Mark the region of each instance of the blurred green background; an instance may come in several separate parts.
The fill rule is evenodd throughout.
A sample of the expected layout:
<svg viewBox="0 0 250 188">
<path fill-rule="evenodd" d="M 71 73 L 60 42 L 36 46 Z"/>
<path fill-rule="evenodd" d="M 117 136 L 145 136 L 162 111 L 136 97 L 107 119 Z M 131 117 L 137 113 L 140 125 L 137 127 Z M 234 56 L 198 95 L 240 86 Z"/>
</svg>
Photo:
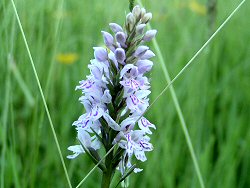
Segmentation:
<svg viewBox="0 0 250 188">
<path fill-rule="evenodd" d="M 246 2 L 240 10 L 194 62 L 174 84 L 177 96 L 184 115 L 206 187 L 216 188 L 227 187 L 245 188 L 250 187 L 250 38 L 249 2 Z M 82 93 L 74 91 L 75 87 L 89 72 L 87 65 L 93 57 L 93 46 L 103 46 L 101 30 L 109 31 L 108 23 L 113 22 L 123 24 L 125 15 L 128 11 L 128 1 L 108 0 L 74 0 L 70 1 L 50 0 L 39 1 L 29 0 L 16 0 L 17 9 L 19 13 L 52 118 L 73 186 L 77 185 L 94 166 L 87 156 L 82 155 L 74 160 L 65 159 L 68 154 L 67 147 L 76 143 L 76 131 L 71 125 L 81 114 L 84 110 L 82 105 L 77 101 Z M 20 31 L 18 27 L 11 2 L 6 0 L 0 0 L 0 95 L 0 143 L 1 159 L 0 163 L 1 177 L 0 182 L 1 188 L 20 187 L 68 187 L 64 173 L 49 124 Z M 216 6 L 217 14 L 211 9 L 206 8 L 209 0 L 190 0 L 186 1 L 178 0 L 142 0 L 143 4 L 147 10 L 153 13 L 152 26 L 158 30 L 157 38 L 172 79 L 239 3 L 239 0 L 218 1 Z M 144 169 L 143 173 L 131 175 L 130 180 L 130 187 L 154 187 L 158 188 L 177 187 L 200 187 L 175 107 L 169 91 L 167 91 L 146 115 L 158 127 L 152 136 L 152 142 L 155 148 L 153 152 L 147 153 L 148 160 L 144 163 L 139 165 Z M 156 63 L 151 76 L 152 89 L 151 102 L 167 84 L 157 57 L 152 60 Z M 81 187 L 99 187 L 101 179 L 101 172 L 96 170 Z"/>
</svg>

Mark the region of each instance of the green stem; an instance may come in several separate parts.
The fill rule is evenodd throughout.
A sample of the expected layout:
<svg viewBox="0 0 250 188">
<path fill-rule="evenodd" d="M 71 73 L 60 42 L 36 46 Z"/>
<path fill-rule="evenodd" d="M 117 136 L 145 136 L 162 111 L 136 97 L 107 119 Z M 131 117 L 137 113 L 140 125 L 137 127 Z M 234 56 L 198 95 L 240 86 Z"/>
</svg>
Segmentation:
<svg viewBox="0 0 250 188">
<path fill-rule="evenodd" d="M 109 188 L 111 183 L 112 175 L 112 170 L 107 170 L 109 171 L 103 172 L 102 179 L 102 183 L 101 188 Z"/>
<path fill-rule="evenodd" d="M 129 8 L 131 12 L 132 12 L 134 5 L 135 0 L 129 0 Z"/>
</svg>

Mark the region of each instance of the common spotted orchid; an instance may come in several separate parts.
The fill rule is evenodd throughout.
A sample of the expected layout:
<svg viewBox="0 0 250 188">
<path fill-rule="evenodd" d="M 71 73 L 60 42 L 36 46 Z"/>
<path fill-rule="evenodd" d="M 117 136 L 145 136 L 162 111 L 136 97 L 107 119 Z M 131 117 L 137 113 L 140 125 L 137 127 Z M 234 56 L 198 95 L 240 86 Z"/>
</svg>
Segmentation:
<svg viewBox="0 0 250 188">
<path fill-rule="evenodd" d="M 86 112 L 79 117 L 73 124 L 76 128 L 77 132 L 77 137 L 80 143 L 79 145 L 71 146 L 68 149 L 74 153 L 67 158 L 72 159 L 83 153 L 87 153 L 96 164 L 100 161 L 102 154 L 97 150 L 104 146 L 106 153 L 115 145 L 114 149 L 107 155 L 104 162 L 101 162 L 98 167 L 103 171 L 102 187 L 109 187 L 112 178 L 115 172 L 115 169 L 119 169 L 123 179 L 133 171 L 136 173 L 142 170 L 132 164 L 133 156 L 138 160 L 143 162 L 147 160 L 145 153 L 153 150 L 149 135 L 152 134 L 151 129 L 156 129 L 155 125 L 149 122 L 143 115 L 149 105 L 150 83 L 146 74 L 152 70 L 153 63 L 150 59 L 156 55 L 144 44 L 153 39 L 158 31 L 154 30 L 145 31 L 147 23 L 151 20 L 153 14 L 147 13 L 145 9 L 135 6 L 131 12 L 127 14 L 124 28 L 114 22 L 109 24 L 112 34 L 102 30 L 104 41 L 106 47 L 94 47 L 94 59 L 90 61 L 89 67 L 90 73 L 85 80 L 81 80 L 76 90 L 82 90 L 82 95 L 79 99 L 84 106 Z"/>
</svg>

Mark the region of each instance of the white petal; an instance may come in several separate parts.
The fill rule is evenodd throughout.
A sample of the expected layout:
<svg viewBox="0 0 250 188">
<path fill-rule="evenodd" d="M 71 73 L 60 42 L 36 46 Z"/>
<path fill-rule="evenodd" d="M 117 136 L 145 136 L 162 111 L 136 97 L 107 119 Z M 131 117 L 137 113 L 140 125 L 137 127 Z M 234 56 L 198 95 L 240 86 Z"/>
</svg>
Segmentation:
<svg viewBox="0 0 250 188">
<path fill-rule="evenodd" d="M 111 128 L 117 131 L 120 131 L 120 126 L 106 113 L 105 112 L 103 116 L 106 121 Z"/>
<path fill-rule="evenodd" d="M 109 90 L 105 90 L 101 100 L 102 100 L 103 103 L 110 103 L 112 99 L 111 94 L 110 96 L 110 91 Z"/>
<path fill-rule="evenodd" d="M 122 70 L 121 69 L 120 77 L 121 79 L 124 75 L 124 73 L 125 75 L 128 70 L 134 68 L 132 67 L 136 67 L 132 64 L 126 64 Z"/>
<path fill-rule="evenodd" d="M 78 131 L 78 138 L 81 143 L 86 147 L 90 147 L 91 145 L 91 138 L 88 132 L 87 132 L 83 129 L 79 128 Z"/>
<path fill-rule="evenodd" d="M 152 133 L 149 128 L 150 127 L 154 128 L 156 127 L 145 118 L 143 116 L 138 122 L 139 128 L 144 131 L 146 132 L 144 133 L 152 134 Z"/>
<path fill-rule="evenodd" d="M 147 159 L 145 155 L 144 151 L 139 151 L 135 150 L 134 153 L 137 159 L 143 162 L 145 162 Z"/>
<path fill-rule="evenodd" d="M 139 98 L 141 99 L 146 97 L 152 92 L 149 90 L 140 90 L 136 92 L 135 95 Z"/>
<path fill-rule="evenodd" d="M 72 146 L 69 146 L 68 149 L 69 150 L 76 153 L 84 153 L 84 151 L 81 145 L 76 145 Z"/>
<path fill-rule="evenodd" d="M 71 155 L 68 155 L 67 157 L 68 159 L 72 159 L 76 158 L 79 154 L 84 153 L 84 151 L 81 145 L 75 145 L 73 146 L 69 146 L 68 149 L 69 150 L 73 152 L 75 154 Z"/>
<path fill-rule="evenodd" d="M 100 149 L 101 145 L 100 141 L 96 138 L 96 139 L 93 140 L 91 144 L 91 147 L 95 149 L 96 150 Z"/>
<path fill-rule="evenodd" d="M 143 171 L 143 169 L 137 168 L 136 167 L 133 171 L 136 173 L 138 173 L 142 171 Z"/>
</svg>

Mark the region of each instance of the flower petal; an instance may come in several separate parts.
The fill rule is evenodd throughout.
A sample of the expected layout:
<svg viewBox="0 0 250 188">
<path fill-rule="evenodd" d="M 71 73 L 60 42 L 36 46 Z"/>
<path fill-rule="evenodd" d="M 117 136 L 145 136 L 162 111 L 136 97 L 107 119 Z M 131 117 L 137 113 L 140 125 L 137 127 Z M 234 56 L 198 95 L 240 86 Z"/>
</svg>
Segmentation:
<svg viewBox="0 0 250 188">
<path fill-rule="evenodd" d="M 107 50 L 101 47 L 94 47 L 94 53 L 95 59 L 96 59 L 100 62 L 106 61 L 108 56 Z"/>
<path fill-rule="evenodd" d="M 104 44 L 105 42 L 106 46 L 108 46 L 108 47 L 113 45 L 114 41 L 114 40 L 113 36 L 109 33 L 104 31 L 102 31 L 103 39 L 104 37 Z"/>
<path fill-rule="evenodd" d="M 135 150 L 134 153 L 136 158 L 141 161 L 144 162 L 148 159 L 146 157 L 144 151 L 139 151 Z"/>
<path fill-rule="evenodd" d="M 110 23 L 109 25 L 111 29 L 114 33 L 121 32 L 123 31 L 122 27 L 119 25 L 115 23 Z"/>
<path fill-rule="evenodd" d="M 85 153 L 85 152 L 81 145 L 76 145 L 72 146 L 69 146 L 68 149 L 69 150 L 73 152 L 73 155 L 68 155 L 67 157 L 68 159 L 72 159 L 76 158 L 79 154 L 84 153 Z"/>
<path fill-rule="evenodd" d="M 113 130 L 120 131 L 120 126 L 111 118 L 109 114 L 105 113 L 104 114 L 103 116 L 104 118 L 108 124 Z"/>
<path fill-rule="evenodd" d="M 139 60 L 136 64 L 138 67 L 139 73 L 142 74 L 146 73 L 146 72 L 150 71 L 153 65 L 153 62 L 149 60 Z"/>
</svg>

